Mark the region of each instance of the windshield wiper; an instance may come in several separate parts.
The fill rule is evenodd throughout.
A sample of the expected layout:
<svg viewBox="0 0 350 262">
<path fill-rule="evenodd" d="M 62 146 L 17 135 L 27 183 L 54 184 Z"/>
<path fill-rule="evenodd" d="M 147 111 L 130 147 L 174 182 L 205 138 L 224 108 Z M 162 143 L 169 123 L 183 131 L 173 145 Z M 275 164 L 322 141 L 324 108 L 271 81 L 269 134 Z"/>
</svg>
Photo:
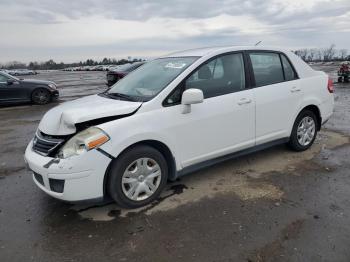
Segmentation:
<svg viewBox="0 0 350 262">
<path fill-rule="evenodd" d="M 108 96 L 112 97 L 116 97 L 124 99 L 130 101 L 136 101 L 134 97 L 133 96 L 125 95 L 127 94 L 117 93 L 110 93 L 106 92 L 105 94 Z"/>
</svg>

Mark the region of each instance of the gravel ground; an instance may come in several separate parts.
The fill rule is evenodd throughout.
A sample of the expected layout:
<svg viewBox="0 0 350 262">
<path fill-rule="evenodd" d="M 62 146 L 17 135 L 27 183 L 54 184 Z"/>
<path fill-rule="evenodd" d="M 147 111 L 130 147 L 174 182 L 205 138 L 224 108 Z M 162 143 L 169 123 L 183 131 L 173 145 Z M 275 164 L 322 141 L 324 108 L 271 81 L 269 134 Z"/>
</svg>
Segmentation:
<svg viewBox="0 0 350 262">
<path fill-rule="evenodd" d="M 349 157 L 350 153 L 350 84 L 336 84 L 335 98 L 336 102 L 334 115 L 319 135 L 313 148 L 303 153 L 290 152 L 284 145 L 233 160 L 199 171 L 169 185 L 159 201 L 153 205 L 137 210 L 124 210 L 112 203 L 102 203 L 98 205 L 71 205 L 51 198 L 37 189 L 24 165 L 23 153 L 43 114 L 58 103 L 79 97 L 100 92 L 106 89 L 104 72 L 55 72 L 41 72 L 33 78 L 52 80 L 58 84 L 61 96 L 57 102 L 44 106 L 23 105 L 0 108 L 0 261 L 345 261 L 350 261 L 350 199 Z M 335 77 L 336 68 L 331 66 L 316 67 Z"/>
</svg>

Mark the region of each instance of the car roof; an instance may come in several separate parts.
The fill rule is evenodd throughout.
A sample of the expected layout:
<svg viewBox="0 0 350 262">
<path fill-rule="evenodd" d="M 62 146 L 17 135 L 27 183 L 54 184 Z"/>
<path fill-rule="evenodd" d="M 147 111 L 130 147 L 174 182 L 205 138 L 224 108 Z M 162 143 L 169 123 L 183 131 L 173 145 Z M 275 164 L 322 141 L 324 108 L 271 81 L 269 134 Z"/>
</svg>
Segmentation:
<svg viewBox="0 0 350 262">
<path fill-rule="evenodd" d="M 162 58 L 169 57 L 185 57 L 190 56 L 201 57 L 209 55 L 212 53 L 221 53 L 233 51 L 248 50 L 257 50 L 276 51 L 280 51 L 285 52 L 286 50 L 274 47 L 251 46 L 217 46 L 215 47 L 206 47 L 202 48 L 192 49 L 171 53 L 162 57 Z"/>
<path fill-rule="evenodd" d="M 208 47 L 195 49 L 191 49 L 172 53 L 159 58 L 180 57 L 199 57 L 204 60 L 214 56 L 231 52 L 246 50 L 249 51 L 268 51 L 281 52 L 287 55 L 295 67 L 300 78 L 308 77 L 309 76 L 313 76 L 320 73 L 316 72 L 301 59 L 288 49 L 268 46 L 218 46 L 214 47 Z"/>
</svg>

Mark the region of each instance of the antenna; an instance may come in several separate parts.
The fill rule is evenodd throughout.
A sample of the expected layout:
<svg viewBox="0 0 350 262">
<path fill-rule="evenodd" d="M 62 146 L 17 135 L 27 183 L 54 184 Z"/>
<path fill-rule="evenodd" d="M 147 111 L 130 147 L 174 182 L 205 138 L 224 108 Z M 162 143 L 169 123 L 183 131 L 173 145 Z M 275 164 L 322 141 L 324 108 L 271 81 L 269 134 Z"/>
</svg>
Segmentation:
<svg viewBox="0 0 350 262">
<path fill-rule="evenodd" d="M 260 41 L 256 43 L 255 46 L 257 46 L 263 41 Z"/>
</svg>

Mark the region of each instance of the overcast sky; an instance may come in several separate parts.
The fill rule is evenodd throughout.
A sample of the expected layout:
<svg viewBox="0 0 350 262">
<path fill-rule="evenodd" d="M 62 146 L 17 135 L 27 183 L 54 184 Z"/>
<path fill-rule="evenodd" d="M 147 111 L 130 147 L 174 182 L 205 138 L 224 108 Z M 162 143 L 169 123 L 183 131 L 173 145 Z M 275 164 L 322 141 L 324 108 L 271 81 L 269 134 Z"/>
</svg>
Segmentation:
<svg viewBox="0 0 350 262">
<path fill-rule="evenodd" d="M 293 49 L 303 47 L 324 47 L 334 43 L 339 48 L 350 48 L 350 0 L 224 0 L 220 1 L 208 0 L 102 0 L 0 0 L 0 62 L 17 60 L 26 62 L 47 60 L 51 58 L 56 61 L 73 62 L 89 58 L 100 59 L 104 57 L 122 58 L 127 56 L 138 57 L 153 57 L 177 50 L 216 45 L 252 45 L 262 39 L 264 45 L 285 47 Z"/>
</svg>

